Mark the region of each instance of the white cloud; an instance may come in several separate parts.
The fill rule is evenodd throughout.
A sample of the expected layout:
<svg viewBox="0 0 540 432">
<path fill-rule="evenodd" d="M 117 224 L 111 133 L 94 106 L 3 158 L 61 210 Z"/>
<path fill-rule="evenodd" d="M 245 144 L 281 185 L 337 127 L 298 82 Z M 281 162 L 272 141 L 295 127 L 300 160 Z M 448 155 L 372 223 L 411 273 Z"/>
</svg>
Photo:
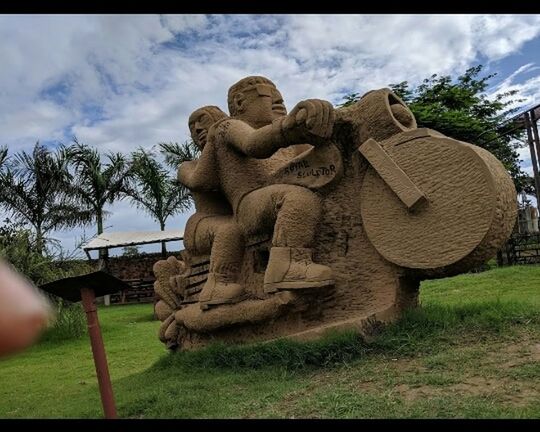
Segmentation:
<svg viewBox="0 0 540 432">
<path fill-rule="evenodd" d="M 405 80 L 415 84 L 430 74 L 455 74 L 483 59 L 494 60 L 519 51 L 524 43 L 540 35 L 540 15 L 378 15 L 374 16 L 348 15 L 205 16 L 201 15 L 60 15 L 18 16 L 0 16 L 0 57 L 4 61 L 0 73 L 0 143 L 9 144 L 12 150 L 30 147 L 38 139 L 66 140 L 72 135 L 101 149 L 128 152 L 140 146 L 149 147 L 161 141 L 182 141 L 188 138 L 187 118 L 194 109 L 207 104 L 219 105 L 225 111 L 227 88 L 245 75 L 261 74 L 269 77 L 278 85 L 290 110 L 300 99 L 312 97 L 325 98 L 337 104 L 347 92 L 361 92 Z M 533 64 L 528 64 L 494 90 L 518 89 L 527 100 L 539 100 L 540 76 L 516 84 L 516 75 L 534 70 Z M 151 221 L 119 203 L 114 208 L 115 219 L 117 213 L 150 229 Z M 61 86 L 64 95 L 46 91 L 52 86 Z M 99 107 L 98 119 L 92 107 Z"/>
<path fill-rule="evenodd" d="M 306 97 L 327 98 L 337 103 L 347 91 L 363 91 L 403 80 L 416 82 L 433 73 L 454 73 L 475 62 L 480 55 L 496 58 L 518 50 L 522 44 L 540 33 L 540 16 L 404 15 L 353 16 L 347 15 L 239 16 L 79 15 L 0 17 L 0 37 L 11 42 L 0 45 L 0 55 L 8 66 L 0 71 L 0 93 L 7 103 L 0 108 L 0 125 L 10 119 L 10 127 L 0 130 L 0 141 L 17 141 L 12 130 L 19 130 L 19 140 L 27 135 L 29 143 L 36 141 L 38 133 L 58 133 L 58 125 L 68 127 L 84 141 L 91 141 L 106 148 L 120 145 L 124 151 L 154 141 L 187 136 L 182 123 L 198 105 L 211 103 L 226 107 L 226 92 L 229 85 L 248 74 L 265 74 L 279 85 L 289 106 Z M 27 129 L 22 126 L 30 108 L 48 85 L 64 84 L 68 97 L 58 102 L 57 116 L 43 118 L 43 123 L 50 122 L 50 127 Z M 103 121 L 91 122 L 83 107 L 90 103 L 103 107 Z M 179 49 L 165 49 L 159 45 L 165 42 Z"/>
<path fill-rule="evenodd" d="M 521 82 L 515 82 L 517 74 L 503 81 L 493 92 L 493 95 L 505 93 L 511 91 L 516 91 L 521 101 L 517 101 L 515 96 L 511 96 L 511 100 L 516 100 L 508 108 L 520 107 L 527 108 L 532 108 L 533 104 L 538 104 L 540 100 L 540 75 L 533 76 Z M 529 71 L 534 69 L 532 68 L 528 68 Z"/>
<path fill-rule="evenodd" d="M 473 28 L 478 42 L 478 49 L 490 59 L 495 60 L 516 51 L 525 42 L 537 36 L 540 31 L 540 15 L 499 15 L 493 16 L 485 15 L 476 17 Z"/>
<path fill-rule="evenodd" d="M 10 142 L 15 142 L 21 139 L 25 134 L 31 136 L 36 137 L 36 141 L 40 137 L 48 139 L 61 139 L 63 135 L 62 131 L 64 126 L 70 122 L 72 113 L 68 110 L 49 101 L 39 100 L 29 105 L 25 110 L 17 110 L 10 112 L 5 112 L 0 119 L 0 130 L 2 130 L 3 143 Z M 26 147 L 35 143 L 34 141 L 26 144 Z"/>
</svg>

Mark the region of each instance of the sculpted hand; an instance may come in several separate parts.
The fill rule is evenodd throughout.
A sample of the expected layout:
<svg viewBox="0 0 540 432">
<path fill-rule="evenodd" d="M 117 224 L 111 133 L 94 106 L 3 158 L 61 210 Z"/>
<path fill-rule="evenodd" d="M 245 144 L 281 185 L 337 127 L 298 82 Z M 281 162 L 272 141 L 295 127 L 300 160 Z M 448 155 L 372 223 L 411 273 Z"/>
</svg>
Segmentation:
<svg viewBox="0 0 540 432">
<path fill-rule="evenodd" d="M 316 99 L 308 99 L 297 104 L 283 122 L 283 130 L 286 132 L 301 132 L 309 144 L 316 141 L 320 138 L 327 139 L 331 137 L 335 118 L 334 109 L 331 103 L 327 101 Z"/>
</svg>

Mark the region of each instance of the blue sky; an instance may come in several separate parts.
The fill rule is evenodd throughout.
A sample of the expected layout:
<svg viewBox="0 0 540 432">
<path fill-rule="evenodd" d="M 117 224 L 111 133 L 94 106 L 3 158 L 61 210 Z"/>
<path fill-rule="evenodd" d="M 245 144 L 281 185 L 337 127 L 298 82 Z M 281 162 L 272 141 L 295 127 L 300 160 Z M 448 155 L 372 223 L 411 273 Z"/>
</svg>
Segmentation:
<svg viewBox="0 0 540 432">
<path fill-rule="evenodd" d="M 198 107 L 210 104 L 226 109 L 227 88 L 242 77 L 255 74 L 270 77 L 280 89 L 290 110 L 301 99 L 322 98 L 338 104 L 348 92 L 363 92 L 405 80 L 414 85 L 434 73 L 456 75 L 477 64 L 484 64 L 488 73 L 497 73 L 488 92 L 492 95 L 512 89 L 518 89 L 526 107 L 540 102 L 540 15 L 143 15 L 0 15 L 0 101 L 0 144 L 7 144 L 12 152 L 30 149 L 37 140 L 54 146 L 59 142 L 69 142 L 72 136 L 105 152 L 110 150 L 129 152 L 139 147 L 150 148 L 159 142 L 188 140 L 187 117 Z M 157 223 L 124 201 L 109 207 L 111 214 L 105 225 L 109 231 L 157 230 Z M 68 249 L 73 249 L 77 238 L 94 235 L 94 226 L 83 229 L 53 234 Z M 188 213 L 169 220 L 168 228 L 183 229 Z M 524 169 L 531 171 L 528 148 L 522 150 Z"/>
</svg>

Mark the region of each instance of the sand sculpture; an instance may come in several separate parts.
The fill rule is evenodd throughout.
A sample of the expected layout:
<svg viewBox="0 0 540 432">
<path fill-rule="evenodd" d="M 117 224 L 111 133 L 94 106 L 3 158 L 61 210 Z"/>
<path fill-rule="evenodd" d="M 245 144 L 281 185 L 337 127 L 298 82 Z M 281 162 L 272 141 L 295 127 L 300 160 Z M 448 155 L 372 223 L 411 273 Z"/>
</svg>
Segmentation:
<svg viewBox="0 0 540 432">
<path fill-rule="evenodd" d="M 367 336 L 378 324 L 395 320 L 407 308 L 416 307 L 420 280 L 449 276 L 470 270 L 492 257 L 510 235 L 517 213 L 515 186 L 502 164 L 488 151 L 416 125 L 416 120 L 406 105 L 388 89 L 370 91 L 352 106 L 336 109 L 327 101 L 311 99 L 298 103 L 288 115 L 277 87 L 265 77 L 246 77 L 230 87 L 228 97 L 229 116 L 213 105 L 197 109 L 190 117 L 189 126 L 193 140 L 202 151 L 199 159 L 181 164 L 177 176 L 193 193 L 196 211 L 185 227 L 185 249 L 179 258 L 173 257 L 155 263 L 155 290 L 160 299 L 155 308 L 161 323 L 159 339 L 171 349 L 193 349 L 213 341 L 242 342 L 286 337 L 301 339 L 316 338 L 332 330 L 353 329 Z"/>
</svg>

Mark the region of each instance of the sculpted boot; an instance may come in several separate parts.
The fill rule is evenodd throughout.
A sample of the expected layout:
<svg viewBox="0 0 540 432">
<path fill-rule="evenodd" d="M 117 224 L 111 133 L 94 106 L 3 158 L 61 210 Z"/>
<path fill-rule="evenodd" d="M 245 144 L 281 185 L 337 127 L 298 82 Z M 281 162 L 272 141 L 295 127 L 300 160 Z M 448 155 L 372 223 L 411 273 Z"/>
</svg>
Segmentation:
<svg viewBox="0 0 540 432">
<path fill-rule="evenodd" d="M 222 278 L 214 273 L 208 273 L 208 277 L 204 286 L 199 295 L 199 303 L 202 310 L 205 310 L 214 305 L 236 303 L 244 299 L 244 291 L 243 286 L 237 283 L 226 282 L 221 280 Z"/>
<path fill-rule="evenodd" d="M 271 247 L 269 261 L 264 278 L 264 291 L 267 293 L 272 293 L 278 290 L 318 288 L 333 285 L 334 283 L 332 271 L 328 266 L 313 263 L 312 258 L 312 249 L 306 248 Z"/>
</svg>

